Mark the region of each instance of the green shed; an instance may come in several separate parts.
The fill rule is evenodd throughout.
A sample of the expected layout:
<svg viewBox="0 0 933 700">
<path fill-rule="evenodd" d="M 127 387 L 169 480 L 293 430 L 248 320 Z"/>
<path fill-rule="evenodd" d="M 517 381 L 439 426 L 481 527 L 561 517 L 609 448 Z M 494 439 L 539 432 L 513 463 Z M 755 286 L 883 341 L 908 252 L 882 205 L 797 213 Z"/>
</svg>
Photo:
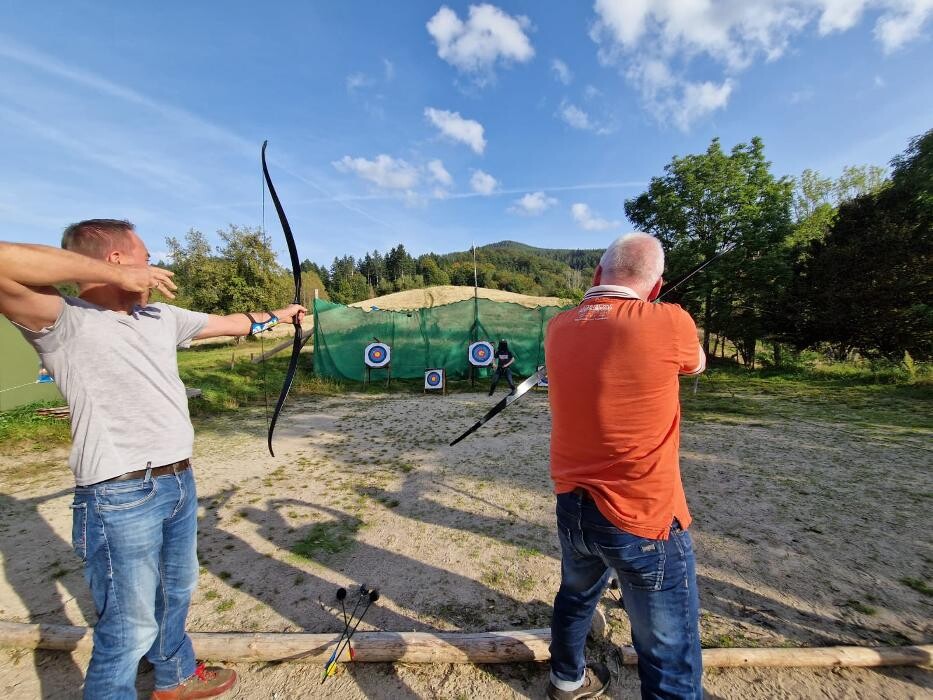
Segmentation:
<svg viewBox="0 0 933 700">
<path fill-rule="evenodd" d="M 42 376 L 39 358 L 36 352 L 26 341 L 19 332 L 4 316 L 0 315 L 0 411 L 5 411 L 27 403 L 46 400 L 63 400 L 55 384 L 47 376 Z"/>
</svg>

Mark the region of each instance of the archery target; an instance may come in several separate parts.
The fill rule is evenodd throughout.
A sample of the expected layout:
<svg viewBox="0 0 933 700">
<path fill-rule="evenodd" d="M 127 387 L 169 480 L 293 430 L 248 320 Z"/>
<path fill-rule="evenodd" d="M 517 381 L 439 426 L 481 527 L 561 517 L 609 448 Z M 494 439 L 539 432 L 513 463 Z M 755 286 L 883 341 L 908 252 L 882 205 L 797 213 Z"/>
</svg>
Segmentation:
<svg viewBox="0 0 933 700">
<path fill-rule="evenodd" d="M 424 387 L 426 389 L 443 389 L 444 385 L 444 369 L 430 369 L 425 372 Z"/>
<path fill-rule="evenodd" d="M 536 386 L 547 388 L 549 387 L 547 375 L 545 374 L 542 379 L 538 382 Z M 545 365 L 538 366 L 538 371 L 545 370 Z"/>
<path fill-rule="evenodd" d="M 367 366 L 373 368 L 380 368 L 389 365 L 391 354 L 390 348 L 386 343 L 377 342 L 369 344 L 365 349 L 364 354 L 364 361 Z"/>
<path fill-rule="evenodd" d="M 482 367 L 488 366 L 492 364 L 494 357 L 494 352 L 492 344 L 486 341 L 473 342 L 469 347 L 469 361 L 473 366 Z"/>
</svg>

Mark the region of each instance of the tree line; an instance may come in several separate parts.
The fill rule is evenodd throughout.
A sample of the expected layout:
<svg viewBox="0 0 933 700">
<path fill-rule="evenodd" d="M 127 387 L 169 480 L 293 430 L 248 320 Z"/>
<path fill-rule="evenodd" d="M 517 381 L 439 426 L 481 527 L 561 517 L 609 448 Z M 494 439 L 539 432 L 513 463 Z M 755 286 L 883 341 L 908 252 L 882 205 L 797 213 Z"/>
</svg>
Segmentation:
<svg viewBox="0 0 933 700">
<path fill-rule="evenodd" d="M 753 366 L 762 343 L 773 343 L 775 360 L 780 361 L 780 347 L 823 349 L 837 359 L 858 355 L 899 359 L 905 354 L 924 362 L 933 354 L 933 311 L 931 307 L 931 224 L 933 220 L 933 132 L 916 137 L 890 163 L 890 174 L 876 166 L 849 166 L 835 179 L 807 169 L 798 178 L 774 176 L 759 137 L 725 151 L 715 138 L 704 153 L 672 158 L 662 175 L 652 178 L 645 192 L 623 202 L 626 214 L 635 227 L 659 237 L 667 254 L 665 277 L 672 280 L 729 247 L 728 252 L 670 297 L 697 317 L 708 353 L 727 338 L 747 366 Z M 398 291 L 438 285 L 474 285 L 520 293 L 580 300 L 603 250 L 541 249 L 508 240 L 461 252 L 412 256 L 401 243 L 387 251 L 336 257 L 329 266 L 306 260 L 300 264 L 307 306 L 316 288 L 322 298 L 346 304 Z M 171 262 L 183 292 L 177 303 L 220 314 L 244 308 L 276 308 L 292 296 L 291 275 L 277 263 L 268 237 L 259 229 L 232 226 L 219 233 L 222 244 L 213 251 L 203 234 L 192 229 L 182 241 L 167 239 Z"/>
</svg>

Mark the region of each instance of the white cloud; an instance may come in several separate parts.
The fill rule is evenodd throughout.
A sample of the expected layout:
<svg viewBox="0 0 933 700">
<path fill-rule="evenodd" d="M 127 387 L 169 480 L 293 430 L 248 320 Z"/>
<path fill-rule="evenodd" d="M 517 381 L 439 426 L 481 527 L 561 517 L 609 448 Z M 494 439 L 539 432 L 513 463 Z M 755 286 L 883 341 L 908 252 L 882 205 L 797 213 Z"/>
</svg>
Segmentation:
<svg viewBox="0 0 933 700">
<path fill-rule="evenodd" d="M 558 203 L 558 199 L 545 195 L 544 191 L 538 191 L 533 193 L 528 193 L 518 199 L 514 200 L 513 204 L 507 211 L 525 216 L 537 216 Z"/>
<path fill-rule="evenodd" d="M 565 101 L 562 101 L 557 113 L 558 117 L 570 126 L 578 130 L 591 131 L 600 135 L 605 135 L 611 133 L 613 129 L 608 126 L 600 124 L 593 120 L 587 112 L 573 104 Z"/>
<path fill-rule="evenodd" d="M 727 103 L 733 88 L 732 79 L 728 79 L 719 85 L 708 81 L 701 83 L 684 83 L 682 97 L 670 108 L 675 123 L 682 131 L 688 131 L 690 124 L 697 119 L 724 107 Z"/>
<path fill-rule="evenodd" d="M 484 127 L 477 121 L 463 118 L 459 113 L 429 107 L 425 109 L 424 114 L 442 133 L 456 141 L 467 144 L 475 153 L 482 154 L 486 145 L 486 141 L 484 137 Z"/>
<path fill-rule="evenodd" d="M 386 58 L 382 58 L 383 63 L 385 80 L 388 82 L 393 80 L 395 76 L 395 67 L 393 62 Z"/>
<path fill-rule="evenodd" d="M 346 88 L 349 93 L 353 93 L 359 90 L 371 86 L 375 82 L 364 73 L 358 72 L 347 76 L 346 81 Z"/>
<path fill-rule="evenodd" d="M 885 52 L 890 52 L 919 37 L 925 24 L 933 14 L 933 0 L 732 0 L 716 2 L 705 0 L 595 0 L 596 20 L 589 35 L 599 46 L 599 58 L 605 64 L 618 65 L 627 79 L 639 92 L 643 106 L 661 122 L 672 122 L 685 131 L 695 121 L 725 107 L 736 86 L 736 76 L 757 60 L 774 61 L 785 53 L 792 40 L 815 21 L 820 35 L 852 29 L 869 10 L 876 10 L 874 34 Z M 690 75 L 693 62 L 712 63 L 721 65 L 722 77 L 697 80 Z"/>
<path fill-rule="evenodd" d="M 477 83 L 482 84 L 494 78 L 494 69 L 497 62 L 526 62 L 534 56 L 534 50 L 525 30 L 530 28 L 530 21 L 524 16 L 512 16 L 491 4 L 470 5 L 468 20 L 462 21 L 455 12 L 445 5 L 428 21 L 426 26 L 437 47 L 438 56 L 464 73 L 470 74 Z"/>
<path fill-rule="evenodd" d="M 876 74 L 873 81 L 875 87 L 880 88 L 885 87 L 886 83 L 882 76 Z"/>
<path fill-rule="evenodd" d="M 569 85 L 573 79 L 573 75 L 566 63 L 559 59 L 553 59 L 551 63 L 551 68 L 555 75 L 555 78 L 564 85 Z"/>
<path fill-rule="evenodd" d="M 474 170 L 470 183 L 473 190 L 478 193 L 484 195 L 490 195 L 496 190 L 498 183 L 494 177 L 480 170 Z"/>
<path fill-rule="evenodd" d="M 601 231 L 621 226 L 621 222 L 616 220 L 609 220 L 598 217 L 592 211 L 587 204 L 581 203 L 574 203 L 571 208 L 572 215 L 574 219 L 584 230 L 593 231 Z"/>
<path fill-rule="evenodd" d="M 601 95 L 601 91 L 593 85 L 589 84 L 584 87 L 584 96 L 587 100 L 591 100 Z"/>
<path fill-rule="evenodd" d="M 362 157 L 354 158 L 345 155 L 341 160 L 331 162 L 338 171 L 345 173 L 354 173 L 361 178 L 369 181 L 384 189 L 403 190 L 409 190 L 416 186 L 420 179 L 418 170 L 403 160 L 393 158 L 384 154 L 380 154 L 373 160 L 368 160 Z"/>
<path fill-rule="evenodd" d="M 430 161 L 427 165 L 427 169 L 435 181 L 444 186 L 450 186 L 453 182 L 453 178 L 444 166 L 441 160 L 437 159 Z"/>
<path fill-rule="evenodd" d="M 572 104 L 568 103 L 562 103 L 561 107 L 558 113 L 562 120 L 572 127 L 581 130 L 590 130 L 594 128 L 586 112 Z"/>
</svg>

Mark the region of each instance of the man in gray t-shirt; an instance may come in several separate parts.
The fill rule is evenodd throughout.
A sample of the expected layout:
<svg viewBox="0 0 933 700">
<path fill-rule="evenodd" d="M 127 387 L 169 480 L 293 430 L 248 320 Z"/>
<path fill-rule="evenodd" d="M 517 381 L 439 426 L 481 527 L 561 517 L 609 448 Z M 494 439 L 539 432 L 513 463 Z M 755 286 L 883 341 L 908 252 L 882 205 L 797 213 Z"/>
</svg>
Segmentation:
<svg viewBox="0 0 933 700">
<path fill-rule="evenodd" d="M 220 316 L 189 311 L 167 304 L 149 304 L 151 289 L 174 299 L 173 272 L 150 266 L 148 250 L 129 222 L 103 219 L 80 222 L 66 229 L 60 249 L 34 245 L 0 243 L 0 312 L 12 321 L 36 350 L 68 401 L 72 418 L 72 447 L 70 462 L 76 481 L 73 515 L 73 546 L 82 560 L 99 619 L 94 630 L 94 648 L 85 679 L 84 698 L 134 698 L 138 661 L 144 656 L 155 666 L 155 700 L 213 697 L 233 687 L 236 677 L 233 670 L 196 665 L 191 642 L 183 627 L 198 574 L 196 554 L 197 500 L 191 460 L 193 437 L 184 387 L 178 375 L 176 350 L 194 339 L 246 335 L 304 315 L 306 309 L 295 304 L 275 312 Z M 53 286 L 71 282 L 79 285 L 80 297 L 62 297 Z"/>
</svg>

